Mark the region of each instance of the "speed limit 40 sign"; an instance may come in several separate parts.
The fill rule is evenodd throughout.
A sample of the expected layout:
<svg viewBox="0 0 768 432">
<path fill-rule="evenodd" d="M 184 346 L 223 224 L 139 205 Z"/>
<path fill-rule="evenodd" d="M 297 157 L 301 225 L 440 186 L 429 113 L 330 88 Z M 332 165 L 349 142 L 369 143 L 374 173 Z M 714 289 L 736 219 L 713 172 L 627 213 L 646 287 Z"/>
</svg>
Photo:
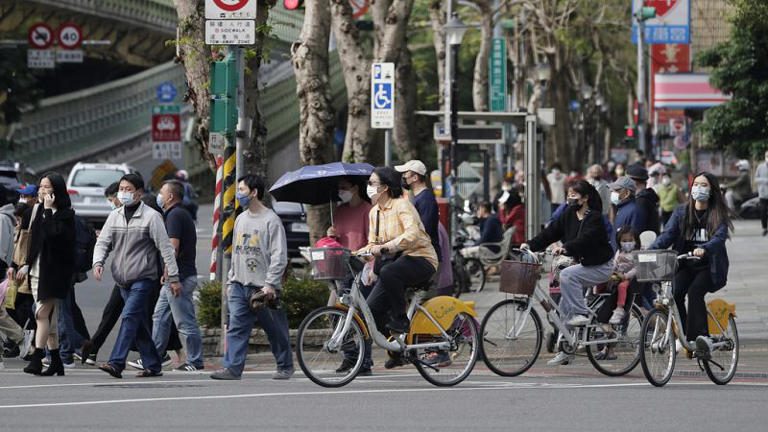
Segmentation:
<svg viewBox="0 0 768 432">
<path fill-rule="evenodd" d="M 64 23 L 59 26 L 57 35 L 59 47 L 63 49 L 76 49 L 80 47 L 82 43 L 82 31 L 80 27 L 73 23 Z"/>
</svg>

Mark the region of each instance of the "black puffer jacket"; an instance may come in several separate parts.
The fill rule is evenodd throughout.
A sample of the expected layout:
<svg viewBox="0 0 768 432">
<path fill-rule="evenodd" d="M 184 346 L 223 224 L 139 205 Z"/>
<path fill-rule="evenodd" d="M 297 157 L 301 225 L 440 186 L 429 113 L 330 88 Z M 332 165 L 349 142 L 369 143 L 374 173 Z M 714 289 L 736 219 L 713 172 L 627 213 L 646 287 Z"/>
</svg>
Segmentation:
<svg viewBox="0 0 768 432">
<path fill-rule="evenodd" d="M 658 235 L 660 231 L 659 204 L 660 199 L 654 190 L 649 188 L 646 188 L 636 194 L 636 207 L 638 222 L 641 227 L 639 234 L 645 231 L 652 231 Z"/>
</svg>

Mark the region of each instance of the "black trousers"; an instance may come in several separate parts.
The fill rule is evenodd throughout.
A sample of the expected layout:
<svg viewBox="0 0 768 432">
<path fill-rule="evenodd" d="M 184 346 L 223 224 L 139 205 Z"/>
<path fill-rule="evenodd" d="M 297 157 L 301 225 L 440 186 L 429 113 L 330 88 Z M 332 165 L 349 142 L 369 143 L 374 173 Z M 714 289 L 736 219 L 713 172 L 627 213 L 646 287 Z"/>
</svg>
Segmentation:
<svg viewBox="0 0 768 432">
<path fill-rule="evenodd" d="M 15 309 L 11 310 L 7 310 L 8 314 L 16 321 L 18 325 L 25 329 L 32 330 L 36 330 L 36 320 L 34 316 L 34 299 L 32 294 L 21 293 L 17 293 L 15 304 Z"/>
<path fill-rule="evenodd" d="M 678 271 L 675 276 L 674 285 L 674 296 L 680 315 L 682 323 L 684 323 L 686 335 L 689 341 L 695 340 L 699 335 L 708 335 L 707 313 L 706 310 L 705 295 L 710 292 L 714 292 L 714 288 L 712 280 L 709 266 L 703 267 L 696 267 L 683 265 Z M 688 298 L 688 308 L 686 311 L 685 302 L 686 294 Z"/>
<path fill-rule="evenodd" d="M 760 215 L 761 223 L 763 230 L 768 229 L 768 199 L 764 199 L 762 198 L 758 201 L 760 201 Z"/>
<path fill-rule="evenodd" d="M 108 336 L 120 318 L 124 305 L 124 301 L 121 294 L 119 285 L 115 285 L 112 291 L 109 299 L 103 310 L 102 318 L 96 331 L 93 335 L 92 342 L 94 346 L 94 352 L 96 352 L 102 347 Z M 166 350 L 176 350 L 182 347 L 175 324 L 173 322 L 169 340 Z M 159 296 L 159 287 L 153 294 L 153 300 L 148 302 L 147 319 L 151 326 L 154 307 Z"/>
<path fill-rule="evenodd" d="M 393 319 L 406 320 L 406 304 L 405 293 L 407 288 L 427 282 L 435 274 L 435 269 L 426 258 L 403 256 L 384 266 L 380 271 L 379 278 L 367 300 L 379 331 L 383 332 L 387 322 L 388 314 L 391 313 Z"/>
</svg>

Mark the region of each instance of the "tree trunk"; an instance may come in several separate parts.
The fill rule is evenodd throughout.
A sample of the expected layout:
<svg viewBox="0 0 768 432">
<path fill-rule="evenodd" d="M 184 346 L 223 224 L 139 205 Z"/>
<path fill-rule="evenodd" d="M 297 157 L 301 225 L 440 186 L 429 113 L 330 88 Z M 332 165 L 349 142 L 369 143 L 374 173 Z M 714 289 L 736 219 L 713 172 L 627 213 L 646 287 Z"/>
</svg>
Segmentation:
<svg viewBox="0 0 768 432">
<path fill-rule="evenodd" d="M 473 106 L 476 111 L 488 111 L 488 70 L 490 51 L 493 35 L 493 9 L 490 1 L 486 0 L 472 0 L 480 9 L 482 18 L 481 27 L 481 41 L 479 50 L 475 60 L 473 82 Z"/>
<path fill-rule="evenodd" d="M 268 161 L 266 152 L 267 136 L 267 125 L 259 106 L 259 100 L 261 93 L 259 78 L 259 73 L 264 53 L 264 45 L 267 34 L 261 31 L 257 31 L 256 43 L 253 47 L 255 55 L 245 56 L 246 70 L 244 74 L 245 108 L 244 117 L 252 120 L 250 135 L 250 139 L 246 141 L 246 145 L 239 156 L 243 159 L 244 174 L 255 174 L 263 177 L 267 176 L 267 165 Z M 258 8 L 256 24 L 258 30 L 266 25 L 269 15 L 269 4 L 260 1 Z"/>
<path fill-rule="evenodd" d="M 394 143 L 401 162 L 418 158 L 419 156 L 418 149 L 414 141 L 416 125 L 414 113 L 416 104 L 416 85 L 411 58 L 411 53 L 405 42 L 401 49 L 399 57 L 396 64 L 396 81 L 395 98 L 397 102 L 395 112 Z"/>
<path fill-rule="evenodd" d="M 430 0 L 429 10 L 433 36 L 433 41 L 436 57 L 437 72 L 438 78 L 439 100 L 439 109 L 443 112 L 445 101 L 445 71 L 446 49 L 445 42 L 446 42 L 444 29 L 445 21 L 445 9 L 443 0 Z"/>
<path fill-rule="evenodd" d="M 374 134 L 370 126 L 370 69 L 371 61 L 365 54 L 360 42 L 360 33 L 356 26 L 352 17 L 352 9 L 348 0 L 331 0 L 332 25 L 338 46 L 337 50 L 344 75 L 347 94 L 348 113 L 346 134 L 342 159 L 347 162 L 367 162 L 370 147 Z"/>
<path fill-rule="evenodd" d="M 332 143 L 332 135 L 334 124 L 334 112 L 331 99 L 329 75 L 329 53 L 328 49 L 331 21 L 330 4 L 323 1 L 311 1 L 306 3 L 303 26 L 299 41 L 294 42 L 291 48 L 292 60 L 296 81 L 300 115 L 299 130 L 299 150 L 302 165 L 317 165 L 331 162 L 334 158 Z M 330 223 L 329 204 L 315 206 L 310 206 L 307 213 L 307 220 L 310 231 L 311 244 L 323 237 Z"/>
<path fill-rule="evenodd" d="M 183 99 L 192 104 L 198 123 L 192 137 L 202 159 L 207 162 L 211 170 L 215 172 L 216 168 L 214 158 L 208 151 L 210 104 L 210 90 L 209 86 L 210 76 L 211 48 L 204 43 L 204 26 L 205 22 L 204 3 L 196 0 L 174 0 L 178 16 L 178 56 L 175 60 L 183 64 L 188 90 Z"/>
</svg>

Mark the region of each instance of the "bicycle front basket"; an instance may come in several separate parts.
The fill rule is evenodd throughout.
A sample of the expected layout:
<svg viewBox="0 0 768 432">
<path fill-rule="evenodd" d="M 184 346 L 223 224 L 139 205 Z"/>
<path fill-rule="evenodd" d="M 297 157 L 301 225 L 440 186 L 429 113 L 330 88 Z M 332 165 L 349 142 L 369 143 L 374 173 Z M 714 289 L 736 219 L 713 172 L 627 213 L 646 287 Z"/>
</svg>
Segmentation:
<svg viewBox="0 0 768 432">
<path fill-rule="evenodd" d="M 632 252 L 636 268 L 636 278 L 638 282 L 652 282 L 671 281 L 674 277 L 677 266 L 677 255 L 676 251 L 670 250 L 644 250 Z"/>
<path fill-rule="evenodd" d="M 311 274 L 313 279 L 318 280 L 342 280 L 347 279 L 350 273 L 349 268 L 350 250 L 343 248 L 312 248 L 309 253 L 311 264 Z"/>
<path fill-rule="evenodd" d="M 501 262 L 500 275 L 500 284 L 499 288 L 501 292 L 531 296 L 534 291 L 540 275 L 541 264 L 507 260 Z"/>
</svg>

